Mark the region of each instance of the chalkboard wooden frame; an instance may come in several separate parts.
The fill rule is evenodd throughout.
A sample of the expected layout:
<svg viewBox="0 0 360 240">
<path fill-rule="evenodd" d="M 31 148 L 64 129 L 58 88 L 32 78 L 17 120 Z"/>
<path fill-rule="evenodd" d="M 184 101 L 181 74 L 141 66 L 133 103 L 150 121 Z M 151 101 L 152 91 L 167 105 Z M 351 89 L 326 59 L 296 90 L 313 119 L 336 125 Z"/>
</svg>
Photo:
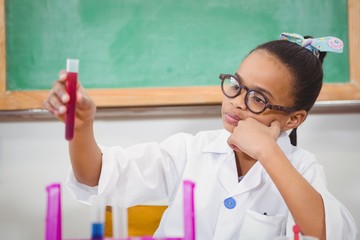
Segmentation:
<svg viewBox="0 0 360 240">
<path fill-rule="evenodd" d="M 171 106 L 216 105 L 220 105 L 222 97 L 218 86 L 190 87 L 145 88 L 109 89 L 88 89 L 87 91 L 99 108 L 116 107 L 122 108 L 129 107 Z M 356 0 L 348 0 L 349 57 L 350 79 L 349 83 L 326 83 L 317 101 L 335 101 L 360 100 L 360 29 L 357 25 L 360 21 L 360 1 Z M 39 109 L 43 108 L 42 104 L 48 94 L 49 90 L 13 91 L 6 91 L 6 59 L 5 4 L 5 0 L 0 0 L 0 110 L 20 110 Z"/>
</svg>

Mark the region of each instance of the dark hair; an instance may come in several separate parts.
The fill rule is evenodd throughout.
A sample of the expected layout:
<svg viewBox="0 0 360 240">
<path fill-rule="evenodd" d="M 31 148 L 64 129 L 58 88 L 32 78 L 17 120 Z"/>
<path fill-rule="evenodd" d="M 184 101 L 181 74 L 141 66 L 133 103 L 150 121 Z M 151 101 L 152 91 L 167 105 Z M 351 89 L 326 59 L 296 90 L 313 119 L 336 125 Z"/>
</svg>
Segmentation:
<svg viewBox="0 0 360 240">
<path fill-rule="evenodd" d="M 308 112 L 313 107 L 322 87 L 323 79 L 323 73 L 322 64 L 323 60 L 326 55 L 326 52 L 320 52 L 319 57 L 315 56 L 311 51 L 295 43 L 285 40 L 275 40 L 263 44 L 255 48 L 252 52 L 258 50 L 265 50 L 284 64 L 292 74 L 293 79 L 291 90 L 294 97 L 294 105 L 292 106 L 298 110 L 304 110 Z M 296 134 L 296 128 L 294 128 L 289 136 L 292 143 L 295 147 L 297 143 Z M 309 38 L 312 36 L 307 36 L 304 38 Z"/>
</svg>

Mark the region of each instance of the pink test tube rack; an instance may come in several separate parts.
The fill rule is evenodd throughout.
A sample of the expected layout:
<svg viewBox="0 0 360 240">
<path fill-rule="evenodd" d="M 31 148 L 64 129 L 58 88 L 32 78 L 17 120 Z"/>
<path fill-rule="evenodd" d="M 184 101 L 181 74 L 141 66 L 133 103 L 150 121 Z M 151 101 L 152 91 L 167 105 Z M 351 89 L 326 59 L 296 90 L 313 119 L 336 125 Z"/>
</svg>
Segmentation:
<svg viewBox="0 0 360 240">
<path fill-rule="evenodd" d="M 60 240 L 62 239 L 61 218 L 61 186 L 57 182 L 46 187 L 47 195 L 47 206 L 46 221 L 46 225 L 45 240 Z"/>
<path fill-rule="evenodd" d="M 184 240 L 195 240 L 195 217 L 194 196 L 194 189 L 195 185 L 192 181 L 184 180 L 183 185 L 183 189 L 184 193 L 183 197 L 184 217 Z"/>
<path fill-rule="evenodd" d="M 195 218 L 194 195 L 194 189 L 195 185 L 192 181 L 184 180 L 183 183 L 183 198 L 184 230 L 184 237 L 182 238 L 171 237 L 161 238 L 155 238 L 147 236 L 141 237 L 130 237 L 123 239 L 119 239 L 109 238 L 112 240 L 196 240 L 195 225 Z M 61 200 L 60 184 L 52 184 L 46 188 L 48 195 L 47 211 L 46 222 L 46 236 L 45 240 L 61 240 Z"/>
</svg>

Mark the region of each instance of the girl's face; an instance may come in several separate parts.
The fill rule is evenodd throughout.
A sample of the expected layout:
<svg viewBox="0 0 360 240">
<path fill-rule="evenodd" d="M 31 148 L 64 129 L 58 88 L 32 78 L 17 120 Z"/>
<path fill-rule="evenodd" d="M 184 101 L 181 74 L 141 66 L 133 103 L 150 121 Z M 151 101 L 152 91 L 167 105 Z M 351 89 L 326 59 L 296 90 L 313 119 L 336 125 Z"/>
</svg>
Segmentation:
<svg viewBox="0 0 360 240">
<path fill-rule="evenodd" d="M 289 107 L 293 107 L 293 100 L 291 88 L 292 84 L 292 76 L 289 70 L 277 59 L 264 50 L 256 50 L 246 57 L 244 61 L 241 64 L 237 72 L 241 79 L 239 79 L 241 83 L 248 88 L 259 91 L 265 95 L 271 104 Z M 244 98 L 246 93 L 243 89 L 241 94 L 235 98 L 229 98 L 223 95 L 222 110 L 222 117 L 225 129 L 232 133 L 233 129 L 237 126 L 238 121 L 251 117 L 257 120 L 265 125 L 269 126 L 272 121 L 277 120 L 280 122 L 282 131 L 288 129 L 284 129 L 286 121 L 289 119 L 289 114 L 279 111 L 267 109 L 260 114 L 256 114 L 249 111 L 246 107 Z"/>
</svg>

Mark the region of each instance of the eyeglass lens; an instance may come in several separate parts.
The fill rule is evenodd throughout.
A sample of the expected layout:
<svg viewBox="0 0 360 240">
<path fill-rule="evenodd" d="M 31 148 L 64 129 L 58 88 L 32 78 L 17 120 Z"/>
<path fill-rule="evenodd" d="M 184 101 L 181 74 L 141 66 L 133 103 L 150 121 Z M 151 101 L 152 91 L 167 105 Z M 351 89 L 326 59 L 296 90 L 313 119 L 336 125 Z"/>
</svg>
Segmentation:
<svg viewBox="0 0 360 240">
<path fill-rule="evenodd" d="M 267 102 L 266 98 L 261 93 L 254 90 L 250 90 L 246 92 L 245 99 L 245 103 L 247 108 L 251 111 L 255 113 L 259 113 L 265 110 Z M 232 98 L 237 96 L 241 94 L 244 88 L 236 79 L 232 77 L 227 77 L 229 78 L 224 78 L 223 83 L 222 89 L 225 96 Z"/>
</svg>

